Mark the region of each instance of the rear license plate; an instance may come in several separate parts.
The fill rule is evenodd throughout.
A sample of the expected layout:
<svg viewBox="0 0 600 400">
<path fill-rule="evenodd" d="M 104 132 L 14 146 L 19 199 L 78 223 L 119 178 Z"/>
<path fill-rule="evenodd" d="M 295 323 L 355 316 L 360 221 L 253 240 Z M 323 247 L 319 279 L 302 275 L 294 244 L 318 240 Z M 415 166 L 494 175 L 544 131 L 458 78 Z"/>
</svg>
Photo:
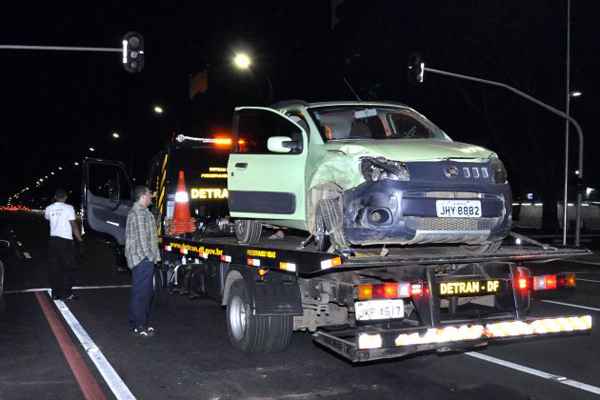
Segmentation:
<svg viewBox="0 0 600 400">
<path fill-rule="evenodd" d="M 451 296 L 481 296 L 491 294 L 498 294 L 501 290 L 501 280 L 466 280 L 462 281 L 440 282 L 438 287 L 440 296 L 446 297 Z"/>
<path fill-rule="evenodd" d="M 436 211 L 438 217 L 446 218 L 477 218 L 481 217 L 481 201 L 477 200 L 436 200 Z"/>
<path fill-rule="evenodd" d="M 356 320 L 360 321 L 371 320 L 394 319 L 404 318 L 404 302 L 400 299 L 395 300 L 372 300 L 355 302 L 355 308 Z"/>
</svg>

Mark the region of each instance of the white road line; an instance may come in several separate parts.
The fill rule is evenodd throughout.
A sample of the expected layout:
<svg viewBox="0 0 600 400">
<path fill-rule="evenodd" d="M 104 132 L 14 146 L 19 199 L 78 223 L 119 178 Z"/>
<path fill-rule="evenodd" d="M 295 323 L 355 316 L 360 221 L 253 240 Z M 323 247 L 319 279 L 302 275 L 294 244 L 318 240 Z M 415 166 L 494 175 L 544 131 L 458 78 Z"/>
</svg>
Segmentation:
<svg viewBox="0 0 600 400">
<path fill-rule="evenodd" d="M 600 283 L 600 280 L 596 280 L 580 278 L 576 278 L 577 281 L 591 282 L 594 283 Z"/>
<path fill-rule="evenodd" d="M 566 306 L 577 308 L 594 311 L 600 312 L 600 308 L 591 307 L 562 302 L 550 300 L 541 300 L 541 302 L 556 304 Z"/>
<path fill-rule="evenodd" d="M 54 302 L 68 325 L 83 347 L 87 354 L 94 364 L 115 396 L 119 400 L 135 400 L 136 398 L 131 392 L 121 378 L 116 372 L 86 331 L 72 313 L 65 303 L 59 299 Z"/>
<path fill-rule="evenodd" d="M 579 264 L 596 265 L 600 265 L 600 261 L 594 261 L 582 260 L 576 259 L 578 260 L 572 259 L 570 259 L 567 261 Z"/>
<path fill-rule="evenodd" d="M 574 380 L 562 376 L 556 375 L 508 361 L 480 353 L 476 352 L 466 352 L 465 355 L 502 366 L 549 380 L 599 395 L 600 395 L 600 387 L 594 386 Z"/>
<path fill-rule="evenodd" d="M 126 288 L 130 288 L 132 285 L 126 284 L 124 285 L 116 285 L 94 286 L 75 286 L 71 289 L 76 290 L 92 290 L 103 289 Z M 29 289 L 5 291 L 4 294 L 16 294 L 25 293 L 42 292 L 46 292 L 50 290 L 50 288 L 32 288 Z"/>
</svg>

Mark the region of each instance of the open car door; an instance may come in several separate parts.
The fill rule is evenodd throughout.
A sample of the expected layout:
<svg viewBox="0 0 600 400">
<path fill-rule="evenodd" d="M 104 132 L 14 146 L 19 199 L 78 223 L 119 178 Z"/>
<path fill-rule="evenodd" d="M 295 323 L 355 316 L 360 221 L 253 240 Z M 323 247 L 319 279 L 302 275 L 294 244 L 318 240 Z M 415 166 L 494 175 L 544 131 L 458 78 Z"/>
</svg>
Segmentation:
<svg viewBox="0 0 600 400">
<path fill-rule="evenodd" d="M 133 185 L 122 162 L 88 158 L 83 162 L 83 180 L 82 197 L 83 223 L 88 229 L 111 236 L 120 245 L 125 245 L 125 231 L 127 215 L 133 204 Z"/>
</svg>

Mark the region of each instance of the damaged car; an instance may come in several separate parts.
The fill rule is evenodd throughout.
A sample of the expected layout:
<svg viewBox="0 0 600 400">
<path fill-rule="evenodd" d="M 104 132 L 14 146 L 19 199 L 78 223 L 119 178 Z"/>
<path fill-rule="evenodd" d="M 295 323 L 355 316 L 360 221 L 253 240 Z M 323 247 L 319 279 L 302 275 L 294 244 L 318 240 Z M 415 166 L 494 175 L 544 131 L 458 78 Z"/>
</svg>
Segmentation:
<svg viewBox="0 0 600 400">
<path fill-rule="evenodd" d="M 511 229 L 511 192 L 504 165 L 495 152 L 475 145 L 455 142 L 443 131 L 417 111 L 403 104 L 387 102 L 320 102 L 286 101 L 267 107 L 238 107 L 234 116 L 234 132 L 240 144 L 228 161 L 228 182 L 230 215 L 235 219 L 237 240 L 243 243 L 257 243 L 264 225 L 297 229 L 310 232 L 319 251 L 339 250 L 358 246 L 443 244 L 462 245 L 469 252 L 491 252 L 496 251 Z"/>
</svg>

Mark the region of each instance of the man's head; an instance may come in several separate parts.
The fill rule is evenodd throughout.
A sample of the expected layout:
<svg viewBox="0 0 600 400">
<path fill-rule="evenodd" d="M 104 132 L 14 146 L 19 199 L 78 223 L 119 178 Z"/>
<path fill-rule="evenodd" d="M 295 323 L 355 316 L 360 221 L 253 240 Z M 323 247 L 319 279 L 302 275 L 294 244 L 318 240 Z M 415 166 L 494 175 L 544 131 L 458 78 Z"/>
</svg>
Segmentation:
<svg viewBox="0 0 600 400">
<path fill-rule="evenodd" d="M 151 203 L 152 199 L 152 195 L 148 187 L 141 185 L 135 187 L 134 191 L 135 201 L 140 205 L 144 207 L 148 207 Z"/>
<path fill-rule="evenodd" d="M 64 189 L 60 188 L 56 190 L 55 193 L 54 197 L 56 201 L 61 202 L 65 202 L 68 196 L 66 191 Z"/>
</svg>

